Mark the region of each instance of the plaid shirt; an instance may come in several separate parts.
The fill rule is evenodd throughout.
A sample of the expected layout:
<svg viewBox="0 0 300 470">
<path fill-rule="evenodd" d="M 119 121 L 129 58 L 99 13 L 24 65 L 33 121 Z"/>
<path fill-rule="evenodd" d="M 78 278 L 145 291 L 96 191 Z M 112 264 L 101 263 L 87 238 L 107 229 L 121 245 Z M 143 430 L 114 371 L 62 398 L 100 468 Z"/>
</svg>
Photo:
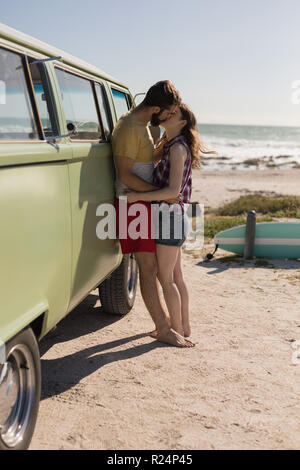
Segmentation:
<svg viewBox="0 0 300 470">
<path fill-rule="evenodd" d="M 163 154 L 162 158 L 156 166 L 154 170 L 153 177 L 153 184 L 161 188 L 165 187 L 169 184 L 170 164 L 170 148 L 173 144 L 178 143 L 183 144 L 187 151 L 187 157 L 184 164 L 183 178 L 181 187 L 180 192 L 182 194 L 182 198 L 179 204 L 184 208 L 184 203 L 189 203 L 190 201 L 192 189 L 192 174 L 191 159 L 191 155 L 189 147 L 186 142 L 185 138 L 181 134 L 168 142 L 164 145 L 163 150 Z"/>
</svg>

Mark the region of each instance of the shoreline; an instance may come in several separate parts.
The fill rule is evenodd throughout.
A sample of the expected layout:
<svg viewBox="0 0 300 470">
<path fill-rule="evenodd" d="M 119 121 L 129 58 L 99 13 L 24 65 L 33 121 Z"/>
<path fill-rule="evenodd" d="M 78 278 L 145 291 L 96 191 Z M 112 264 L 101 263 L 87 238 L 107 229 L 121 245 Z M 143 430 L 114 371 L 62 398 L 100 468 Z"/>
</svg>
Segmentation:
<svg viewBox="0 0 300 470">
<path fill-rule="evenodd" d="M 264 171 L 272 169 L 279 169 L 285 171 L 296 169 L 300 169 L 300 164 L 295 160 L 282 162 L 277 164 L 271 160 L 265 163 L 263 159 L 256 158 L 252 158 L 246 159 L 240 162 L 227 162 L 231 159 L 228 157 L 214 157 L 212 158 L 210 157 L 211 160 L 216 160 L 216 163 L 220 166 L 216 167 L 209 164 L 209 162 L 201 159 L 202 166 L 203 165 L 202 169 L 205 171 L 220 171 L 233 170 L 244 171 L 250 169 Z M 280 158 L 290 158 L 288 156 Z"/>
</svg>

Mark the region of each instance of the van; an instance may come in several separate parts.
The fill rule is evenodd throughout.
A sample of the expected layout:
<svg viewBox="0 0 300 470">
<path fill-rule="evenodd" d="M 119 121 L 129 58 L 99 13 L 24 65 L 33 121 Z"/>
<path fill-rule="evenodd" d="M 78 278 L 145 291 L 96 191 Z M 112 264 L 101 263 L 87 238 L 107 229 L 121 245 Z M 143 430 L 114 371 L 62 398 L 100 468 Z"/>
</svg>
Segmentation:
<svg viewBox="0 0 300 470">
<path fill-rule="evenodd" d="M 114 203 L 114 186 L 115 172 L 110 141 L 112 130 L 119 117 L 133 105 L 133 99 L 128 87 L 95 67 L 64 52 L 0 23 L 0 215 L 1 219 L 0 242 L 0 450 L 27 449 L 33 434 L 39 406 L 41 383 L 41 372 L 38 342 L 64 317 L 76 307 L 93 289 L 98 288 L 101 304 L 106 312 L 123 315 L 129 312 L 134 302 L 137 284 L 137 266 L 133 255 L 122 255 L 118 239 L 100 239 L 96 234 L 96 226 L 100 219 L 96 212 L 100 204 Z"/>
</svg>

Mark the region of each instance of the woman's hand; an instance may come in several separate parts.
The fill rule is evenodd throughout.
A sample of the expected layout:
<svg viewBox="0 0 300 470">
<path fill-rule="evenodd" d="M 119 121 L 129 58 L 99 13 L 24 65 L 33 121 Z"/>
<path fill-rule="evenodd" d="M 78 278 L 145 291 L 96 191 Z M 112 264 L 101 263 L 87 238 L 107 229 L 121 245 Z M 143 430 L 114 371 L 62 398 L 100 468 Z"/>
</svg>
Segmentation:
<svg viewBox="0 0 300 470">
<path fill-rule="evenodd" d="M 182 198 L 182 194 L 180 192 L 179 194 L 176 198 L 172 199 L 165 200 L 165 202 L 172 204 L 176 204 L 180 202 Z"/>
<path fill-rule="evenodd" d="M 163 149 L 164 145 L 167 141 L 166 136 L 163 136 L 160 140 L 155 147 L 153 157 L 154 163 L 157 164 L 161 159 L 163 155 Z"/>
<path fill-rule="evenodd" d="M 133 203 L 139 200 L 139 193 L 134 191 L 127 191 L 129 192 L 125 191 L 127 192 L 124 194 L 127 198 L 127 202 L 129 203 Z"/>
</svg>

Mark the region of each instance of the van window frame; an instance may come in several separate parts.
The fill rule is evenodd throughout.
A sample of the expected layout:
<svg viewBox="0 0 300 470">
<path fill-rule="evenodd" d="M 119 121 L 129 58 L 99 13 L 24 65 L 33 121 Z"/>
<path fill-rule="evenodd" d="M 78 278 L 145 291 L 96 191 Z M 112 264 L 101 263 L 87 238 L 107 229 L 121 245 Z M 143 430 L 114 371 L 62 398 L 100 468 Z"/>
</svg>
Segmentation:
<svg viewBox="0 0 300 470">
<path fill-rule="evenodd" d="M 15 144 L 22 143 L 33 144 L 48 143 L 44 135 L 41 119 L 39 112 L 34 90 L 30 69 L 28 65 L 28 58 L 37 60 L 41 57 L 39 57 L 32 55 L 26 51 L 15 48 L 1 42 L 0 43 L 0 48 L 6 50 L 19 56 L 21 60 L 22 65 L 27 89 L 31 106 L 32 115 L 37 128 L 38 138 L 36 139 L 6 139 L 0 140 L 0 144 Z"/>
<path fill-rule="evenodd" d="M 99 100 L 96 88 L 96 84 L 100 86 L 101 92 L 103 97 L 104 105 L 105 108 L 104 111 L 106 114 L 108 120 L 109 128 L 109 136 L 106 136 L 105 134 L 103 122 L 102 120 L 103 131 L 105 136 L 105 142 L 109 141 L 109 137 L 111 136 L 113 128 L 113 122 L 111 112 L 111 108 L 108 101 L 108 97 L 103 83 L 99 80 L 94 80 L 94 84 L 96 95 L 97 105 L 102 119 L 101 109 Z"/>
<path fill-rule="evenodd" d="M 54 71 L 57 82 L 57 76 L 55 72 L 55 69 L 58 69 L 64 72 L 69 73 L 78 77 L 86 80 L 90 82 L 91 88 L 92 93 L 94 98 L 95 107 L 98 119 L 98 122 L 101 128 L 101 135 L 100 139 L 72 139 L 72 136 L 70 136 L 70 141 L 73 143 L 107 143 L 107 139 L 106 139 L 99 105 L 98 100 L 97 94 L 94 83 L 96 81 L 95 77 L 92 77 L 86 74 L 80 72 L 70 67 L 64 66 L 55 63 L 54 66 Z M 63 104 L 61 98 L 61 93 L 60 88 L 58 82 L 58 87 L 60 94 L 60 100 L 62 109 L 64 113 L 65 122 L 66 124 L 66 118 L 64 109 Z"/>
<path fill-rule="evenodd" d="M 54 136 L 60 135 L 60 131 L 58 111 L 57 106 L 54 89 L 52 87 L 48 69 L 45 63 L 37 64 L 40 73 L 41 79 L 43 86 L 44 92 L 47 98 L 47 106 L 52 129 L 53 135 Z M 33 86 L 34 95 L 35 93 L 33 84 Z M 44 138 L 47 140 L 47 137 Z M 32 57 L 29 58 L 32 59 Z M 38 109 L 38 103 L 37 106 Z M 29 64 L 30 66 L 30 61 Z M 42 120 L 41 123 L 42 125 Z"/>
<path fill-rule="evenodd" d="M 35 94 L 33 82 L 30 70 L 30 63 L 28 59 L 28 55 L 24 53 L 24 57 L 22 57 L 23 69 L 24 67 L 26 82 L 27 80 L 27 87 L 29 91 L 30 98 L 33 110 L 33 112 L 37 127 L 40 138 L 40 140 L 45 141 L 46 141 L 46 138 L 44 133 L 43 128 L 41 117 L 39 113 L 37 100 Z"/>
</svg>

